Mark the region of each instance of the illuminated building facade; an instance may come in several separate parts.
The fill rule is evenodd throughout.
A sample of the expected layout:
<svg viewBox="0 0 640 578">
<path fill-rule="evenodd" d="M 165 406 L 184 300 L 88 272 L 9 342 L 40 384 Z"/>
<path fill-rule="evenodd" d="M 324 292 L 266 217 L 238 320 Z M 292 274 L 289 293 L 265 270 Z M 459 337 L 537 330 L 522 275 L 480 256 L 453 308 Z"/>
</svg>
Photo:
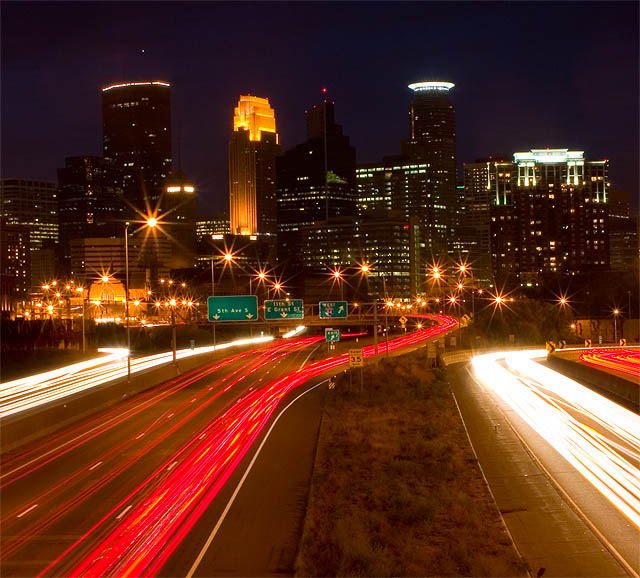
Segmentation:
<svg viewBox="0 0 640 578">
<path fill-rule="evenodd" d="M 336 267 L 345 271 L 344 295 L 361 299 L 368 295 L 382 297 L 386 294 L 401 298 L 408 298 L 419 291 L 419 257 L 416 240 L 419 235 L 419 227 L 416 219 L 406 219 L 401 211 L 371 210 L 356 220 L 349 217 L 318 221 L 311 225 L 303 227 L 300 232 L 300 260 L 305 271 L 316 272 L 326 290 L 331 284 L 330 271 Z M 367 275 L 362 274 L 361 267 L 365 263 L 369 268 Z"/>
<path fill-rule="evenodd" d="M 432 235 L 432 252 L 439 253 L 452 249 L 450 243 L 454 238 L 458 202 L 456 170 L 456 119 L 454 106 L 449 100 L 449 92 L 455 85 L 449 82 L 415 82 L 408 87 L 413 91 L 413 98 L 409 112 L 410 139 L 402 144 L 402 153 L 414 162 L 419 161 L 428 164 L 431 170 L 430 181 L 430 201 L 431 213 L 428 217 L 432 223 L 432 231 L 438 235 Z M 426 224 L 425 216 L 416 215 Z"/>
<path fill-rule="evenodd" d="M 95 156 L 66 157 L 64 168 L 58 169 L 59 197 L 59 233 L 62 258 L 67 274 L 70 270 L 71 250 L 71 240 L 98 237 L 114 237 L 123 235 L 125 216 L 125 205 L 122 198 L 122 172 L 114 166 L 112 161 Z"/>
<path fill-rule="evenodd" d="M 475 280 L 488 284 L 492 284 L 493 278 L 491 263 L 491 210 L 493 205 L 508 205 L 512 203 L 511 191 L 513 171 L 512 162 L 497 158 L 478 159 L 473 163 L 464 163 L 463 206 L 458 235 L 465 247 L 466 258 L 471 265 Z"/>
<path fill-rule="evenodd" d="M 162 203 L 161 226 L 171 243 L 171 258 L 168 264 L 170 269 L 181 269 L 193 267 L 196 254 L 196 192 L 194 184 L 183 171 L 178 170 L 167 179 L 165 193 Z"/>
<path fill-rule="evenodd" d="M 22 301 L 28 301 L 31 289 L 30 232 L 29 227 L 22 225 L 8 225 L 3 219 L 0 223 L 0 246 L 1 256 L 0 277 L 1 310 L 4 314 L 18 309 L 18 304 Z"/>
<path fill-rule="evenodd" d="M 502 165 L 503 174 L 511 173 L 511 196 L 492 195 L 491 222 L 491 246 L 493 274 L 500 284 L 529 286 L 537 285 L 541 274 L 577 274 L 589 271 L 608 270 L 610 265 L 609 248 L 609 193 L 608 160 L 586 161 L 582 151 L 570 151 L 566 149 L 535 149 L 525 153 L 514 153 L 514 163 Z"/>
<path fill-rule="evenodd" d="M 278 235 L 279 253 L 281 260 L 287 259 L 294 268 L 300 241 L 300 230 L 316 222 L 346 217 L 355 218 L 357 214 L 356 161 L 355 148 L 350 145 L 349 137 L 343 134 L 342 126 L 335 122 L 334 103 L 326 100 L 306 112 L 307 128 L 307 140 L 287 152 L 277 160 L 278 209 Z"/>
<path fill-rule="evenodd" d="M 278 136 L 276 130 L 275 112 L 271 107 L 268 99 L 247 95 L 241 95 L 237 106 L 234 110 L 233 134 L 229 146 L 229 179 L 230 225 L 232 234 L 241 235 L 275 235 L 277 231 L 276 198 L 276 157 L 279 153 Z"/>
<path fill-rule="evenodd" d="M 59 237 L 58 218 L 58 190 L 56 182 L 30 179 L 20 179 L 9 178 L 0 180 L 0 216 L 7 225 L 22 225 L 28 227 L 31 265 L 31 282 L 34 289 L 38 288 L 47 277 L 50 270 L 54 268 L 56 261 L 55 254 Z"/>
<path fill-rule="evenodd" d="M 70 246 L 71 260 L 71 276 L 83 283 L 90 283 L 99 279 L 104 275 L 112 276 L 119 281 L 124 282 L 125 274 L 125 248 L 124 233 L 117 237 L 80 238 L 71 240 Z M 141 244 L 135 239 L 129 239 L 129 269 L 130 283 L 132 287 L 144 286 L 140 281 L 144 274 L 144 271 L 140 264 Z"/>
<path fill-rule="evenodd" d="M 135 222 L 141 220 L 141 215 L 163 213 L 163 201 L 166 190 L 166 179 L 170 176 L 172 168 L 171 113 L 171 91 L 169 83 L 161 81 L 142 81 L 115 84 L 102 89 L 103 113 L 103 156 L 113 162 L 122 172 L 122 185 L 123 195 L 128 204 L 128 218 Z M 170 241 L 158 232 L 152 235 L 146 235 L 143 252 L 140 256 L 140 264 L 146 272 L 147 281 L 167 274 L 169 270 L 169 260 L 172 253 Z"/>
<path fill-rule="evenodd" d="M 230 235 L 230 226 L 229 215 L 226 213 L 203 215 L 198 217 L 196 223 L 197 254 L 196 261 L 197 268 L 208 268 L 210 265 L 210 260 L 212 253 L 212 239 L 223 239 L 225 235 Z"/>
<path fill-rule="evenodd" d="M 146 81 L 111 85 L 102 89 L 103 115 L 103 156 L 113 161 L 114 165 L 122 170 L 122 188 L 126 199 L 140 212 L 147 213 L 147 208 L 156 209 L 164 192 L 165 179 L 170 175 L 172 168 L 170 84 L 160 81 Z"/>
</svg>

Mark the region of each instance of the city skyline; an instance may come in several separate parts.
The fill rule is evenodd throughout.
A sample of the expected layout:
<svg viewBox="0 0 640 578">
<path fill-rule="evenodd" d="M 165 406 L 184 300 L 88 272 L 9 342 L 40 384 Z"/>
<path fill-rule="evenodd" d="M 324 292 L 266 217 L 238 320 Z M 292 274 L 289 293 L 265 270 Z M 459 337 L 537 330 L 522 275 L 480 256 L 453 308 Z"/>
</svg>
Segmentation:
<svg viewBox="0 0 640 578">
<path fill-rule="evenodd" d="M 636 208 L 638 195 L 637 80 L 637 5 L 627 3 L 548 5 L 543 10 L 532 4 L 393 4 L 336 4 L 328 14 L 320 5 L 252 5 L 255 18 L 266 17 L 273 49 L 257 55 L 254 47 L 267 39 L 261 32 L 235 55 L 212 62 L 210 57 L 229 36 L 227 31 L 212 32 L 233 11 L 229 5 L 159 4 L 146 16 L 148 28 L 129 35 L 146 5 L 130 4 L 123 19 L 118 4 L 79 6 L 52 3 L 23 6 L 8 2 L 2 5 L 3 51 L 3 177 L 54 179 L 66 156 L 100 154 L 101 135 L 101 88 L 120 81 L 165 80 L 172 84 L 174 153 L 201 193 L 200 211 L 223 211 L 227 203 L 227 145 L 231 128 L 229 113 L 240 93 L 268 97 L 277 114 L 281 148 L 286 151 L 304 140 L 302 113 L 320 100 L 322 87 L 339 108 L 341 121 L 357 152 L 357 163 L 374 162 L 396 152 L 397 144 L 408 133 L 407 112 L 412 95 L 406 85 L 423 80 L 449 80 L 457 85 L 451 94 L 457 115 L 457 180 L 462 181 L 462 165 L 488 155 L 511 155 L 514 151 L 548 147 L 584 150 L 589 157 L 610 159 L 612 188 L 627 190 Z M 153 25 L 166 26 L 170 14 L 176 30 L 181 30 L 180 43 L 151 40 Z M 113 26 L 113 33 L 86 44 L 89 18 Z M 304 14 L 318 14 L 331 26 L 329 35 L 320 34 L 314 24 L 303 22 Z M 49 55 L 46 42 L 63 36 L 70 26 L 78 33 Z M 584 24 L 598 23 L 598 49 L 581 32 Z M 406 35 L 411 21 L 448 24 Z M 535 42 L 536 30 L 546 29 L 544 47 Z M 488 41 L 491 31 L 500 28 L 499 38 Z M 300 49 L 291 51 L 291 30 L 295 30 L 293 42 Z M 616 90 L 593 89 L 615 83 Z M 571 20 L 575 27 L 561 26 Z M 199 33 L 210 23 L 207 34 Z"/>
</svg>

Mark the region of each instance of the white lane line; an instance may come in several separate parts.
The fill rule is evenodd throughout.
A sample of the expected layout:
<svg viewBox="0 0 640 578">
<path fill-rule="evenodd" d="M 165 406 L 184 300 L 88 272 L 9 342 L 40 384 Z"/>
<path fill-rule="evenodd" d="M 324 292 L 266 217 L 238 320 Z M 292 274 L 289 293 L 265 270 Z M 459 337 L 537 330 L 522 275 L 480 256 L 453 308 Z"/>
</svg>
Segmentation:
<svg viewBox="0 0 640 578">
<path fill-rule="evenodd" d="M 166 468 L 168 472 L 169 471 L 174 468 L 177 464 L 179 462 L 175 461 Z"/>
<path fill-rule="evenodd" d="M 194 403 L 196 400 L 196 398 L 193 398 L 190 403 Z"/>
<path fill-rule="evenodd" d="M 318 344 L 307 356 L 300 366 L 298 371 L 300 371 L 304 366 L 307 362 L 311 355 L 319 348 L 321 344 Z"/>
<path fill-rule="evenodd" d="M 104 462 L 100 461 L 99 461 L 89 468 L 90 471 L 94 470 L 96 468 L 102 464 Z"/>
<path fill-rule="evenodd" d="M 17 518 L 20 518 L 28 513 L 34 509 L 39 505 L 37 504 L 35 504 L 29 508 L 18 515 L 17 514 Z"/>
<path fill-rule="evenodd" d="M 198 438 L 200 440 L 204 438 L 204 436 L 205 438 L 207 434 L 205 433 L 204 433 Z"/>
<path fill-rule="evenodd" d="M 212 531 L 185 578 L 192 578 L 228 513 L 236 497 L 243 485 L 269 436 L 280 418 L 298 399 L 310 392 L 324 383 L 328 383 L 328 379 L 324 379 L 319 383 L 303 392 L 290 402 L 278 415 L 267 432 L 235 490 L 218 521 Z"/>
<path fill-rule="evenodd" d="M 139 439 L 143 437 L 144 436 L 144 432 L 140 434 L 134 439 Z"/>
<path fill-rule="evenodd" d="M 174 416 L 174 413 L 172 413 L 168 415 L 167 418 L 168 419 L 169 419 Z"/>
<path fill-rule="evenodd" d="M 118 520 L 120 520 L 132 507 L 132 505 L 128 505 L 116 518 Z"/>
</svg>

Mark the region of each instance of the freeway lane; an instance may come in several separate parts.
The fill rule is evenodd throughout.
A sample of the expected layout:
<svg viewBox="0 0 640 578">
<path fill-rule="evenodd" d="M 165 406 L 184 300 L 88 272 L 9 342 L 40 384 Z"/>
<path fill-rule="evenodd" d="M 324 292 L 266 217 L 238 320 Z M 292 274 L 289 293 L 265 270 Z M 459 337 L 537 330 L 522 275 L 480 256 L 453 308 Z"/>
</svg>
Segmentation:
<svg viewBox="0 0 640 578">
<path fill-rule="evenodd" d="M 203 375 L 192 372 L 102 414 L 101 419 L 88 421 L 84 430 L 75 428 L 38 455 L 39 445 L 23 459 L 16 457 L 4 471 L 2 498 L 3 550 L 2 571 L 9 575 L 157 575 L 188 535 L 239 466 L 287 394 L 313 378 L 346 365 L 346 354 L 321 360 L 301 368 L 320 338 L 306 338 L 278 344 L 268 349 L 246 352 L 223 366 L 210 367 Z M 439 326 L 390 340 L 389 350 L 412 346 L 455 326 L 455 319 L 438 317 Z M 185 574 L 192 560 L 188 557 L 177 562 L 187 566 L 177 573 Z M 363 348 L 365 358 L 374 355 L 373 346 Z M 136 404 L 147 404 L 142 412 Z"/>
<path fill-rule="evenodd" d="M 535 361 L 547 358 L 544 349 L 487 354 L 474 357 L 472 363 L 474 376 L 486 389 L 499 396 L 511 424 L 561 490 L 590 523 L 594 531 L 631 575 L 639 575 L 640 568 L 640 417 L 572 380 Z"/>
<path fill-rule="evenodd" d="M 621 373 L 637 380 L 640 378 L 640 348 L 614 348 L 597 348 L 590 349 L 580 354 L 579 359 L 583 362 L 599 368 Z"/>
<path fill-rule="evenodd" d="M 93 523 L 150 476 L 167 457 L 175 455 L 224 410 L 231 407 L 252 388 L 258 387 L 280 373 L 295 371 L 308 354 L 306 350 L 321 338 L 308 338 L 242 353 L 182 376 L 80 424 L 44 444 L 36 444 L 3 463 L 2 487 L 2 574 L 7 575 L 35 575 L 60 554 L 76 536 L 89 529 Z M 290 356 L 295 360 L 290 364 L 283 364 Z M 165 466 L 166 472 L 172 469 L 173 462 Z"/>
</svg>

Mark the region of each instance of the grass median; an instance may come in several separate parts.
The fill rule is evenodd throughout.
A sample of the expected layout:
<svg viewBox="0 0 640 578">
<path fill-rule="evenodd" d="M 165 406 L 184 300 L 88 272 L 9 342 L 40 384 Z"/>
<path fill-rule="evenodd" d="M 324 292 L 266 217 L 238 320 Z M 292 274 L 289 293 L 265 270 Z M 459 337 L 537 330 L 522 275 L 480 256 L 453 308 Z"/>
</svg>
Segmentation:
<svg viewBox="0 0 640 578">
<path fill-rule="evenodd" d="M 480 472 L 444 374 L 428 369 L 425 349 L 399 357 L 382 360 L 378 367 L 368 366 L 363 369 L 361 389 L 359 370 L 343 374 L 337 379 L 335 388 L 328 392 L 319 439 L 308 508 L 296 564 L 296 574 L 303 576 L 524 576 L 527 570 L 512 545 Z"/>
</svg>

